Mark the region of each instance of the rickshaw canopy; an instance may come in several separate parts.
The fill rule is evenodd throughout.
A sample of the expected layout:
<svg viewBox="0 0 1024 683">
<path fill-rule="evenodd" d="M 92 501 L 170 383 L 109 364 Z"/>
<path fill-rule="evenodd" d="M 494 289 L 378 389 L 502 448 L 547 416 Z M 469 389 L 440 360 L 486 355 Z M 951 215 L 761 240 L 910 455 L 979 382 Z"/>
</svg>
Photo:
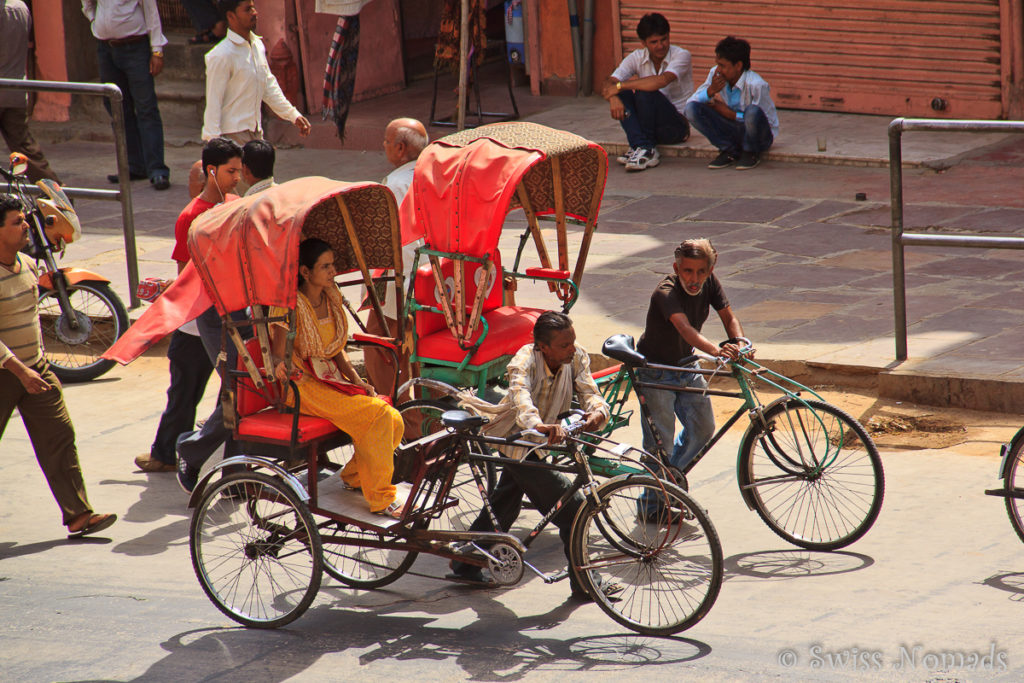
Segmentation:
<svg viewBox="0 0 1024 683">
<path fill-rule="evenodd" d="M 396 204 L 393 194 L 385 186 L 369 182 L 353 183 L 336 181 L 321 177 L 308 177 L 289 181 L 248 197 L 218 205 L 198 217 L 189 230 L 188 245 L 191 261 L 176 280 L 104 356 L 125 364 L 135 359 L 160 339 L 213 305 L 221 316 L 254 305 L 295 307 L 298 272 L 298 246 L 303 238 L 317 237 L 331 244 L 338 274 L 360 271 L 365 282 L 372 280 L 368 269 L 394 269 L 401 279 L 402 267 Z M 380 301 L 373 286 L 368 293 L 374 308 L 380 315 Z"/>
<path fill-rule="evenodd" d="M 430 248 L 478 257 L 494 252 L 506 215 L 514 209 L 523 208 L 532 224 L 534 216 L 555 214 L 564 233 L 564 218 L 568 216 L 587 223 L 590 232 L 595 224 L 607 175 L 607 156 L 599 145 L 574 134 L 527 122 L 493 124 L 460 132 L 437 140 L 423 151 L 416 165 L 410 196 L 403 205 L 403 232 L 407 238 L 422 237 Z M 560 267 L 567 266 L 560 253 Z"/>
</svg>

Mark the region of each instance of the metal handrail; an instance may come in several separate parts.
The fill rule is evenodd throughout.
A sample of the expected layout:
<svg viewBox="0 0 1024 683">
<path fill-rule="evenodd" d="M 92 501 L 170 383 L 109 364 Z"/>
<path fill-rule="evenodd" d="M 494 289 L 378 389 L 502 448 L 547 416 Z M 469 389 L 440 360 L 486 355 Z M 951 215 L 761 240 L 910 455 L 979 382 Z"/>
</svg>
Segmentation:
<svg viewBox="0 0 1024 683">
<path fill-rule="evenodd" d="M 57 92 L 84 95 L 93 95 L 109 98 L 119 183 L 119 190 L 106 190 L 91 188 L 78 188 L 62 187 L 63 192 L 72 198 L 115 200 L 120 202 L 122 211 L 122 222 L 129 287 L 130 307 L 134 309 L 141 305 L 137 292 L 139 277 L 131 192 L 127 152 L 124 116 L 122 107 L 123 95 L 119 87 L 109 83 L 103 84 L 72 82 L 44 81 L 0 78 L 0 90 L 16 90 L 42 92 Z"/>
<path fill-rule="evenodd" d="M 891 201 L 891 225 L 896 355 L 898 362 L 908 359 L 904 250 L 906 245 L 970 248 L 1024 249 L 1024 237 L 998 237 L 975 235 L 964 235 L 904 233 L 903 226 L 902 133 L 908 131 L 1018 133 L 1024 133 L 1024 121 L 939 120 L 933 119 L 912 119 L 896 118 L 888 126 Z"/>
</svg>

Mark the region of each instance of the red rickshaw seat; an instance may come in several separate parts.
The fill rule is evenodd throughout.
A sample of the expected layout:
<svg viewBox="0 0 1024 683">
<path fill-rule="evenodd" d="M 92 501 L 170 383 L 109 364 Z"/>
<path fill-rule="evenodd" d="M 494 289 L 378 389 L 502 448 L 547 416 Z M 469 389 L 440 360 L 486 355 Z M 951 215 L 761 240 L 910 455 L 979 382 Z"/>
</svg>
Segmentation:
<svg viewBox="0 0 1024 683">
<path fill-rule="evenodd" d="M 523 345 L 531 342 L 534 324 L 544 310 L 517 306 L 501 306 L 483 314 L 488 324 L 488 335 L 469 361 L 469 365 L 481 365 L 501 357 L 514 355 Z M 446 327 L 419 339 L 417 353 L 419 358 L 461 363 L 468 352 L 460 347 L 452 333 Z M 473 343 L 480 338 L 483 327 L 482 322 L 472 338 Z"/>
<path fill-rule="evenodd" d="M 290 443 L 292 436 L 292 427 L 295 416 L 291 413 L 278 413 L 263 391 L 256 389 L 251 379 L 247 375 L 238 379 L 236 387 L 236 409 L 238 417 L 237 431 L 239 436 Z M 300 444 L 325 437 L 339 431 L 333 423 L 326 419 L 314 416 L 300 415 L 298 421 L 298 430 L 296 442 Z M 246 341 L 245 345 L 257 368 L 263 370 L 263 361 L 258 339 L 253 338 Z M 240 357 L 237 364 L 237 370 L 245 371 L 245 367 Z"/>
</svg>

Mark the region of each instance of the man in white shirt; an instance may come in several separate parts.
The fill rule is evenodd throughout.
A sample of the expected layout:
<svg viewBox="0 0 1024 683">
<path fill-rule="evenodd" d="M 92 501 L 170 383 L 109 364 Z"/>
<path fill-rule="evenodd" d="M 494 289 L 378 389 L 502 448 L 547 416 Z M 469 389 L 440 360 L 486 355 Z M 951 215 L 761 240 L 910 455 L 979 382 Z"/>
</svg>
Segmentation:
<svg viewBox="0 0 1024 683">
<path fill-rule="evenodd" d="M 101 81 L 115 83 L 122 90 L 130 178 L 137 181 L 148 177 L 155 190 L 166 190 L 169 186 L 169 170 L 164 161 L 164 143 L 162 123 L 155 91 L 154 79 L 163 69 L 163 49 L 167 42 L 162 31 L 156 0 L 82 0 L 82 9 L 98 42 L 97 51 Z M 113 184 L 120 180 L 115 173 L 107 177 Z M 105 105 L 109 111 L 110 104 L 105 99 Z"/>
<path fill-rule="evenodd" d="M 399 208 L 411 186 L 417 159 L 429 142 L 427 131 L 421 122 L 412 118 L 399 118 L 390 122 L 385 131 L 384 149 L 386 158 L 396 168 L 381 181 L 395 196 Z M 367 347 L 364 351 L 364 363 L 371 382 L 379 393 L 389 394 L 395 381 L 395 370 L 390 355 Z M 376 316 L 370 315 L 367 324 L 367 331 L 372 334 L 393 338 L 397 332 L 397 320 L 400 308 L 405 302 L 394 302 L 393 287 L 388 287 L 382 304 L 389 329 L 381 329 Z M 415 240 L 402 247 L 402 260 L 405 271 L 405 288 L 407 292 L 413 285 L 412 268 L 416 248 L 422 244 L 422 240 Z"/>
<path fill-rule="evenodd" d="M 750 67 L 750 44 L 745 40 L 730 36 L 720 40 L 715 49 L 716 66 L 711 69 L 705 82 L 692 96 L 685 109 L 685 116 L 721 153 L 707 166 L 713 170 L 735 165 L 736 170 L 751 170 L 759 164 L 761 154 L 771 146 L 779 131 L 779 121 L 768 83 Z"/>
<path fill-rule="evenodd" d="M 670 26 L 665 17 L 657 12 L 643 15 L 637 26 L 637 33 L 644 46 L 628 55 L 605 82 L 602 91 L 602 96 L 609 101 L 611 117 L 620 122 L 626 134 L 630 149 L 628 153 L 619 157 L 618 162 L 625 165 L 627 171 L 640 171 L 656 166 L 661 162 L 656 144 L 676 144 L 686 141 L 689 136 L 689 125 L 683 113 L 687 100 L 694 91 L 690 52 L 670 43 Z"/>
<path fill-rule="evenodd" d="M 225 38 L 206 54 L 206 105 L 202 135 L 204 141 L 220 136 L 227 137 L 242 145 L 253 139 L 263 139 L 260 104 L 264 101 L 276 115 L 294 124 L 304 138 L 311 130 L 310 123 L 286 98 L 268 65 L 265 47 L 260 37 L 254 33 L 258 16 L 253 0 L 218 0 L 218 8 L 227 20 L 228 30 Z"/>
</svg>

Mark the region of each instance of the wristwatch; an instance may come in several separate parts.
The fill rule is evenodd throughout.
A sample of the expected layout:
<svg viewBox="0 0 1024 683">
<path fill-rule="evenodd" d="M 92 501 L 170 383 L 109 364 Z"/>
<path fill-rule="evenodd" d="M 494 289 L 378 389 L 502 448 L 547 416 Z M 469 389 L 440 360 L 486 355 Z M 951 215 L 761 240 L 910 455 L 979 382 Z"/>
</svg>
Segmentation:
<svg viewBox="0 0 1024 683">
<path fill-rule="evenodd" d="M 162 48 L 153 48 L 151 51 L 152 56 L 156 56 L 161 57 L 163 56 L 163 52 Z"/>
<path fill-rule="evenodd" d="M 616 84 L 616 89 L 617 91 L 621 91 L 622 87 L 622 83 L 621 81 L 617 81 Z"/>
</svg>

